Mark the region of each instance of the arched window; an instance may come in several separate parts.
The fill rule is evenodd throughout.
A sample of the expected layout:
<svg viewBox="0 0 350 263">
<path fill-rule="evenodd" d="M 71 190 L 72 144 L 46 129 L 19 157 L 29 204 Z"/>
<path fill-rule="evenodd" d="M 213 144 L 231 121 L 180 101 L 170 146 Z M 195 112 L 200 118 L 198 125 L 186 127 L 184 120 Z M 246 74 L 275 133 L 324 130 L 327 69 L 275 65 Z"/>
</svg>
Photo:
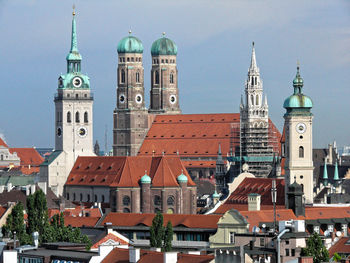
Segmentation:
<svg viewBox="0 0 350 263">
<path fill-rule="evenodd" d="M 259 95 L 256 95 L 256 105 L 259 105 Z"/>
<path fill-rule="evenodd" d="M 73 193 L 73 201 L 77 200 L 76 199 L 76 195 L 77 194 Z"/>
<path fill-rule="evenodd" d="M 251 95 L 251 105 L 254 105 L 254 97 L 255 96 Z"/>
<path fill-rule="evenodd" d="M 169 196 L 167 200 L 167 205 L 170 206 L 174 206 L 175 200 L 173 196 Z"/>
<path fill-rule="evenodd" d="M 84 194 L 80 193 L 80 201 L 83 201 L 83 195 Z"/>
<path fill-rule="evenodd" d="M 69 196 L 70 198 L 69 194 L 68 192 L 66 196 L 67 200 L 69 200 Z"/>
<path fill-rule="evenodd" d="M 136 83 L 140 83 L 140 74 L 138 71 L 136 74 Z"/>
<path fill-rule="evenodd" d="M 254 85 L 254 80 L 252 76 L 251 79 L 251 85 Z"/>
<path fill-rule="evenodd" d="M 125 83 L 125 72 L 123 68 L 121 71 L 121 83 Z"/>
<path fill-rule="evenodd" d="M 76 112 L 75 118 L 75 122 L 78 123 L 80 122 L 80 117 L 79 112 Z"/>
<path fill-rule="evenodd" d="M 304 150 L 303 146 L 300 146 L 299 149 L 299 158 L 304 158 Z"/>
<path fill-rule="evenodd" d="M 1 156 L 1 161 L 5 160 L 4 159 L 4 156 L 2 154 Z"/>
<path fill-rule="evenodd" d="M 126 208 L 124 208 L 123 211 L 123 213 L 130 213 L 130 209 Z"/>
<path fill-rule="evenodd" d="M 159 73 L 157 70 L 155 73 L 155 84 L 159 84 Z"/>
<path fill-rule="evenodd" d="M 255 85 L 257 85 L 257 77 L 255 77 Z"/>
<path fill-rule="evenodd" d="M 97 202 L 98 198 L 97 200 L 97 195 L 95 193 L 94 198 L 94 202 Z"/>
<path fill-rule="evenodd" d="M 87 123 L 88 123 L 88 112 L 85 112 L 84 115 L 84 122 Z"/>
<path fill-rule="evenodd" d="M 123 205 L 125 206 L 129 206 L 130 204 L 130 197 L 128 196 L 123 196 Z"/>
<path fill-rule="evenodd" d="M 172 73 L 170 73 L 170 83 L 174 83 L 174 74 Z"/>
<path fill-rule="evenodd" d="M 87 202 L 90 202 L 90 194 L 88 194 L 87 197 Z"/>
<path fill-rule="evenodd" d="M 68 110 L 67 115 L 67 122 L 70 123 L 71 123 L 71 114 Z"/>
<path fill-rule="evenodd" d="M 161 197 L 157 195 L 155 195 L 154 198 L 154 205 L 156 206 L 160 206 L 161 204 Z"/>
<path fill-rule="evenodd" d="M 103 203 L 105 202 L 105 198 L 104 195 L 102 195 L 101 200 L 102 204 Z"/>
</svg>

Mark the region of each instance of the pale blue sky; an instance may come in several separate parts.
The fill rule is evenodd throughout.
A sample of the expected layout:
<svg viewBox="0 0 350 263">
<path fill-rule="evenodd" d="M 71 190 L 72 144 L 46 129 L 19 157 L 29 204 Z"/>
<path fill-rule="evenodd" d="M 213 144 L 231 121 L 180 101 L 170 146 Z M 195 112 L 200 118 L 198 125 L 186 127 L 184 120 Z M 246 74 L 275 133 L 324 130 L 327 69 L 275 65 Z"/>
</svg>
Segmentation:
<svg viewBox="0 0 350 263">
<path fill-rule="evenodd" d="M 181 0 L 174 1 L 158 0 L 143 1 L 124 0 L 96 1 L 90 0 L 70 1 L 26 0 L 0 0 L 0 95 L 0 133 L 4 134 L 9 145 L 15 147 L 33 146 L 42 147 L 54 147 L 54 108 L 53 97 L 57 87 L 57 77 L 66 70 L 66 56 L 70 47 L 70 37 L 72 5 L 76 5 L 78 42 L 79 50 L 83 57 L 82 71 L 89 75 L 94 96 L 94 135 L 103 149 L 105 126 L 108 126 L 108 145 L 112 143 L 112 114 L 115 107 L 117 54 L 116 49 L 118 41 L 125 36 L 130 28 L 135 36 L 142 40 L 144 47 L 144 57 L 146 99 L 148 103 L 150 84 L 150 48 L 153 41 L 160 37 L 163 32 L 178 45 L 178 59 L 180 102 L 183 113 L 215 113 L 239 111 L 240 96 L 244 91 L 244 85 L 250 60 L 251 42 L 255 40 L 257 60 L 264 83 L 264 91 L 268 98 L 270 117 L 278 128 L 282 128 L 284 110 L 282 106 L 284 99 L 292 93 L 292 81 L 295 75 L 297 59 L 301 64 L 301 73 L 304 80 L 304 92 L 314 100 L 314 147 L 323 147 L 335 139 L 340 146 L 350 144 L 349 102 L 350 96 L 350 2 L 332 0 L 289 1 Z"/>
</svg>

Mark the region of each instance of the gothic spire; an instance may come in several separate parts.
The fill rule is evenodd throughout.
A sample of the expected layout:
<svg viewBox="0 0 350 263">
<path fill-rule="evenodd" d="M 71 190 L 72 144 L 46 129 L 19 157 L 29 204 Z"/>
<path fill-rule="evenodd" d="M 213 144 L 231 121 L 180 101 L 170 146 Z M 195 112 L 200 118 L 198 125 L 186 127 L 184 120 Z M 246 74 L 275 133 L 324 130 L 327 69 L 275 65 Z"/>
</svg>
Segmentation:
<svg viewBox="0 0 350 263">
<path fill-rule="evenodd" d="M 323 177 L 323 183 L 325 186 L 328 185 L 328 177 L 327 166 L 327 162 L 325 158 L 324 168 Z"/>
<path fill-rule="evenodd" d="M 78 50 L 77 43 L 76 25 L 75 16 L 75 8 L 73 5 L 73 11 L 72 16 L 73 14 L 72 23 L 71 42 L 71 48 L 69 53 L 66 58 L 67 62 L 67 72 L 80 72 L 81 68 L 81 67 L 80 63 L 82 58 Z"/>
<path fill-rule="evenodd" d="M 218 164 L 219 162 L 220 164 L 223 163 L 222 153 L 221 149 L 221 145 L 219 142 L 218 154 L 216 163 Z"/>
<path fill-rule="evenodd" d="M 73 52 L 77 52 L 78 54 L 77 42 L 76 29 L 75 12 L 75 7 L 73 7 L 73 11 L 72 16 L 73 14 L 72 25 L 72 30 L 71 43 L 71 47 L 70 51 L 71 53 Z"/>
<path fill-rule="evenodd" d="M 339 181 L 338 165 L 338 162 L 336 159 L 334 173 L 334 178 L 332 179 L 336 182 L 335 183 L 338 181 Z"/>
<path fill-rule="evenodd" d="M 249 70 L 250 72 L 254 71 L 252 72 L 258 71 L 258 69 L 256 61 L 255 49 L 255 45 L 253 41 L 252 44 L 252 49 L 251 62 Z"/>
</svg>

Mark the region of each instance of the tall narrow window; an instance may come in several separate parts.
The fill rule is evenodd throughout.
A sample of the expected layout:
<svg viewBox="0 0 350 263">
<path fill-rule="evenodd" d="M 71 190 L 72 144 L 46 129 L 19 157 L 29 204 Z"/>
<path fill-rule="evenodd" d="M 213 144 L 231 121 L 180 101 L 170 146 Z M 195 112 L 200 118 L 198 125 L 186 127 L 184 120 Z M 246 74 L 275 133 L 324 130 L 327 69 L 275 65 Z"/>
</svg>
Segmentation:
<svg viewBox="0 0 350 263">
<path fill-rule="evenodd" d="M 121 71 L 121 83 L 125 83 L 125 72 L 123 68 Z"/>
<path fill-rule="evenodd" d="M 105 201 L 105 197 L 106 196 L 102 195 L 101 200 L 102 203 L 106 202 Z"/>
<path fill-rule="evenodd" d="M 80 122 L 80 117 L 79 112 L 76 112 L 75 118 L 75 122 L 78 123 Z"/>
<path fill-rule="evenodd" d="M 138 71 L 136 74 L 136 83 L 140 83 L 140 74 Z"/>
<path fill-rule="evenodd" d="M 256 95 L 256 105 L 259 105 L 259 95 Z"/>
<path fill-rule="evenodd" d="M 84 115 L 84 123 L 88 123 L 88 112 L 85 112 Z"/>
<path fill-rule="evenodd" d="M 157 70 L 155 73 L 155 84 L 159 84 L 159 73 Z"/>
<path fill-rule="evenodd" d="M 299 158 L 304 158 L 304 150 L 303 146 L 300 146 L 299 149 Z"/>
<path fill-rule="evenodd" d="M 174 74 L 172 73 L 170 73 L 170 83 L 174 83 Z"/>
<path fill-rule="evenodd" d="M 251 105 L 254 105 L 254 97 L 255 96 L 251 95 Z"/>
<path fill-rule="evenodd" d="M 71 113 L 69 112 L 67 112 L 67 122 L 70 123 L 71 123 Z"/>
</svg>

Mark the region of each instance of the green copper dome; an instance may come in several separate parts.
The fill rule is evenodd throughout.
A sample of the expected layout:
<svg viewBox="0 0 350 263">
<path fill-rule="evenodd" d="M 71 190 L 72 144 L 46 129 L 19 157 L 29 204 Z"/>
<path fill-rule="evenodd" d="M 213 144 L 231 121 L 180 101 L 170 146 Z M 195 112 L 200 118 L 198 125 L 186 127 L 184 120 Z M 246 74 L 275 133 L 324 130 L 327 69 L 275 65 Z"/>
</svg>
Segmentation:
<svg viewBox="0 0 350 263">
<path fill-rule="evenodd" d="M 221 196 L 217 193 L 216 189 L 212 196 L 214 198 L 218 198 Z"/>
<path fill-rule="evenodd" d="M 171 40 L 163 36 L 163 37 L 153 42 L 151 49 L 151 54 L 152 56 L 167 55 L 177 55 L 177 47 L 175 43 Z"/>
<path fill-rule="evenodd" d="M 145 183 L 150 184 L 151 183 L 151 179 L 147 174 L 146 172 L 145 175 L 142 176 L 141 181 L 142 184 L 147 184 Z"/>
<path fill-rule="evenodd" d="M 183 174 L 183 172 L 177 177 L 177 181 L 180 183 L 187 183 L 188 181 L 188 180 L 187 176 Z"/>
<path fill-rule="evenodd" d="M 141 40 L 133 36 L 129 35 L 121 40 L 118 44 L 117 51 L 119 54 L 124 53 L 143 53 L 143 46 Z"/>
<path fill-rule="evenodd" d="M 303 80 L 300 75 L 299 70 L 299 65 L 297 68 L 297 72 L 296 76 L 293 81 L 294 93 L 294 94 L 288 97 L 284 102 L 283 107 L 287 109 L 288 110 L 297 109 L 301 109 L 301 110 L 305 109 L 307 110 L 312 108 L 313 107 L 313 103 L 310 97 L 307 96 L 303 94 L 302 90 L 303 86 Z"/>
</svg>

